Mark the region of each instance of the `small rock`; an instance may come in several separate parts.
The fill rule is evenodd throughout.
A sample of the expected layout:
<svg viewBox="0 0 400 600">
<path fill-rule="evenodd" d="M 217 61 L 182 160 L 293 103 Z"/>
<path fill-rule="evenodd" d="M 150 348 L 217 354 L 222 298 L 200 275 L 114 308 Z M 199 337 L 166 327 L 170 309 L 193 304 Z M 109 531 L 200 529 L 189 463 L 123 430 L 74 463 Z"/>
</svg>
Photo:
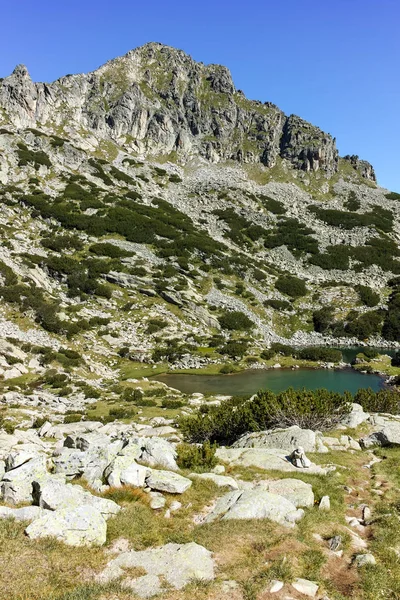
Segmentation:
<svg viewBox="0 0 400 600">
<path fill-rule="evenodd" d="M 375 558 L 372 554 L 368 553 L 366 554 L 362 554 L 356 555 L 354 561 L 358 569 L 359 568 L 369 564 L 373 565 L 377 564 Z"/>
<path fill-rule="evenodd" d="M 297 591 L 309 597 L 314 598 L 318 592 L 319 586 L 315 583 L 309 580 L 298 578 L 290 585 Z"/>
<path fill-rule="evenodd" d="M 276 580 L 272 580 L 271 583 L 269 590 L 270 593 L 275 593 L 279 591 L 283 588 L 284 584 L 282 581 Z"/>
<path fill-rule="evenodd" d="M 332 537 L 328 542 L 329 548 L 331 551 L 336 552 L 340 547 L 342 543 L 342 537 L 339 535 Z"/>
<path fill-rule="evenodd" d="M 155 470 L 151 470 L 150 475 L 146 479 L 147 486 L 154 490 L 180 494 L 184 493 L 192 484 L 191 480 L 176 473 L 167 471 Z"/>
<path fill-rule="evenodd" d="M 326 495 L 321 498 L 319 505 L 319 510 L 322 511 L 329 511 L 330 509 L 330 497 Z"/>
</svg>

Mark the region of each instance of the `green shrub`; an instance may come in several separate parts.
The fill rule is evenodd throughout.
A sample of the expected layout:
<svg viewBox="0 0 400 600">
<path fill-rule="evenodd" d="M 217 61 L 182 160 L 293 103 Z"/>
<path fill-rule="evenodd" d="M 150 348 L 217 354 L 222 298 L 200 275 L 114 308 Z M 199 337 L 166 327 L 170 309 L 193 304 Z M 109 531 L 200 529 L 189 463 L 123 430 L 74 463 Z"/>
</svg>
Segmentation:
<svg viewBox="0 0 400 600">
<path fill-rule="evenodd" d="M 313 254 L 318 253 L 318 241 L 313 237 L 314 231 L 293 218 L 289 219 L 283 219 L 278 222 L 274 231 L 266 235 L 264 242 L 266 248 L 274 248 L 284 245 L 297 256 L 307 253 Z"/>
<path fill-rule="evenodd" d="M 360 404 L 366 412 L 380 412 L 398 415 L 400 411 L 400 394 L 397 390 L 385 389 L 375 392 L 369 388 L 367 389 L 361 389 L 355 394 L 354 401 L 355 402 Z"/>
<path fill-rule="evenodd" d="M 262 203 L 267 210 L 272 213 L 277 215 L 281 215 L 285 214 L 286 211 L 284 206 L 283 203 L 272 198 L 261 194 L 259 197 Z"/>
<path fill-rule="evenodd" d="M 36 429 L 40 429 L 44 424 L 48 420 L 44 417 L 37 417 L 34 421 L 32 425 L 32 428 Z"/>
<path fill-rule="evenodd" d="M 219 353 L 224 355 L 228 355 L 231 358 L 239 358 L 243 357 L 246 353 L 248 347 L 248 343 L 244 341 L 230 341 L 220 348 Z"/>
<path fill-rule="evenodd" d="M 199 446 L 184 443 L 177 445 L 177 464 L 182 469 L 188 469 L 195 472 L 207 472 L 213 469 L 216 465 L 218 461 L 215 455 L 217 447 L 216 444 L 211 444 L 208 440 Z"/>
<path fill-rule="evenodd" d="M 221 315 L 218 320 L 222 328 L 233 331 L 248 330 L 254 328 L 254 324 L 249 318 L 246 314 L 240 311 L 228 311 Z"/>
<path fill-rule="evenodd" d="M 31 164 L 35 167 L 36 171 L 43 165 L 49 168 L 51 167 L 51 162 L 48 156 L 45 152 L 41 151 L 36 152 L 27 148 L 25 144 L 21 143 L 18 143 L 18 148 L 17 152 L 19 160 L 18 166 L 25 166 Z"/>
<path fill-rule="evenodd" d="M 326 306 L 322 308 L 313 312 L 313 322 L 315 332 L 325 333 L 331 328 L 333 319 L 333 308 L 330 306 Z"/>
<path fill-rule="evenodd" d="M 366 306 L 370 307 L 374 307 L 378 305 L 380 300 L 380 297 L 378 293 L 373 291 L 370 287 L 361 285 L 357 285 L 356 289 L 359 294 L 361 302 Z"/>
<path fill-rule="evenodd" d="M 390 200 L 400 200 L 400 194 L 395 192 L 391 192 L 387 194 L 385 194 L 385 197 Z"/>
<path fill-rule="evenodd" d="M 351 409 L 352 396 L 348 393 L 341 394 L 321 389 L 313 391 L 309 390 L 294 390 L 291 388 L 276 395 L 270 391 L 260 391 L 253 399 L 239 398 L 233 398 L 217 406 L 201 407 L 193 416 L 181 417 L 180 422 L 181 429 L 186 439 L 191 442 L 203 442 L 207 440 L 225 445 L 231 444 L 242 435 L 249 432 L 296 425 L 305 428 L 327 430 L 336 426 Z"/>
<path fill-rule="evenodd" d="M 56 236 L 58 235 L 52 235 L 47 237 L 42 238 L 41 243 L 42 246 L 57 252 L 60 252 L 64 250 L 80 250 L 83 248 L 83 244 L 81 240 L 76 236 L 66 235 Z"/>
<path fill-rule="evenodd" d="M 17 284 L 18 280 L 17 276 L 11 268 L 2 261 L 0 259 L 0 273 L 1 275 L 4 279 L 4 285 L 8 287 L 8 286 L 12 286 Z"/>
<path fill-rule="evenodd" d="M 336 363 L 342 361 L 343 356 L 340 350 L 330 348 L 322 347 L 311 347 L 307 348 L 304 348 L 296 352 L 296 357 L 300 359 L 307 360 L 315 361 L 332 362 Z"/>
<path fill-rule="evenodd" d="M 349 319 L 345 327 L 346 332 L 348 335 L 356 337 L 361 340 L 365 340 L 381 333 L 384 314 L 380 311 L 370 311 L 368 312 L 357 316 L 357 313 L 350 313 L 348 317 Z"/>
<path fill-rule="evenodd" d="M 136 388 L 132 388 L 128 387 L 129 388 L 125 388 L 122 394 L 122 400 L 126 401 L 127 402 L 131 402 L 136 403 L 142 400 L 144 394 L 142 390 Z"/>
<path fill-rule="evenodd" d="M 260 357 L 264 360 L 269 360 L 273 358 L 276 354 L 276 353 L 273 349 L 269 348 L 270 349 L 265 349 L 261 352 Z"/>
<path fill-rule="evenodd" d="M 222 366 L 219 371 L 220 374 L 231 374 L 237 372 L 238 370 L 236 366 L 232 364 L 226 364 Z"/>
<path fill-rule="evenodd" d="M 334 246 L 327 246 L 327 247 L 324 253 L 317 253 L 309 258 L 309 263 L 320 267 L 326 270 L 330 270 L 334 269 L 339 270 L 348 270 L 350 266 L 349 259 L 351 252 L 350 247 L 342 245 L 338 245 Z"/>
<path fill-rule="evenodd" d="M 136 182 L 132 177 L 125 173 L 121 171 L 115 167 L 111 165 L 110 168 L 110 173 L 113 177 L 119 181 L 129 184 L 133 185 L 132 184 L 136 185 Z"/>
<path fill-rule="evenodd" d="M 275 288 L 282 293 L 287 295 L 293 298 L 301 297 L 306 295 L 308 290 L 304 281 L 294 276 L 288 275 L 286 276 L 281 276 L 276 280 L 275 284 Z"/>
<path fill-rule="evenodd" d="M 166 388 L 162 387 L 158 387 L 153 389 L 149 389 L 144 392 L 145 397 L 162 397 L 166 396 L 168 392 Z"/>
<path fill-rule="evenodd" d="M 364 348 L 362 353 L 363 353 L 366 358 L 371 359 L 377 358 L 379 356 L 379 352 L 376 350 L 372 348 Z"/>
<path fill-rule="evenodd" d="M 148 320 L 148 325 L 145 333 L 152 334 L 161 330 L 167 327 L 170 324 L 162 319 L 153 318 Z"/>
<path fill-rule="evenodd" d="M 374 206 L 373 211 L 365 213 L 347 212 L 334 209 L 325 209 L 313 206 L 308 209 L 320 219 L 329 225 L 349 230 L 356 227 L 369 226 L 373 226 L 387 233 L 392 231 L 393 225 L 393 214 L 391 210 L 384 209 L 379 206 Z"/>
<path fill-rule="evenodd" d="M 80 414 L 69 414 L 64 417 L 64 424 L 69 424 L 79 422 L 82 420 L 82 415 Z"/>
<path fill-rule="evenodd" d="M 169 181 L 173 183 L 179 183 L 183 181 L 181 177 L 180 177 L 176 174 L 171 174 L 169 177 Z"/>
<path fill-rule="evenodd" d="M 284 300 L 274 299 L 269 299 L 264 302 L 264 306 L 273 308 L 273 309 L 281 311 L 282 310 L 288 310 L 292 308 L 292 306 L 290 302 Z"/>
<path fill-rule="evenodd" d="M 115 419 L 130 419 L 134 417 L 137 413 L 135 409 L 123 407 L 114 407 L 116 408 L 111 408 L 109 411 L 109 416 Z"/>
<path fill-rule="evenodd" d="M 185 404 L 181 401 L 177 399 L 163 399 L 161 404 L 162 408 L 171 409 L 179 409 L 183 407 Z"/>
<path fill-rule="evenodd" d="M 104 242 L 102 243 L 98 243 L 94 244 L 89 247 L 89 251 L 94 254 L 98 256 L 106 256 L 113 259 L 117 258 L 128 257 L 133 256 L 133 253 L 117 246 L 111 243 Z"/>
<path fill-rule="evenodd" d="M 284 356 L 292 356 L 295 354 L 295 350 L 292 346 L 279 343 L 280 342 L 273 342 L 271 345 L 271 350 L 276 354 L 280 354 Z"/>
</svg>

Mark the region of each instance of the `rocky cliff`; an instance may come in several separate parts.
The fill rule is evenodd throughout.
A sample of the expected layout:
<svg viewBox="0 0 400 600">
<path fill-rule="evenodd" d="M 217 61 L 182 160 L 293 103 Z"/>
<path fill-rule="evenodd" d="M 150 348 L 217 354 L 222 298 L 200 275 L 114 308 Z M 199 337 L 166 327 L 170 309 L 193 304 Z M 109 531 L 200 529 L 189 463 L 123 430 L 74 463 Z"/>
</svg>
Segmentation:
<svg viewBox="0 0 400 600">
<path fill-rule="evenodd" d="M 296 116 L 288 117 L 273 104 L 248 100 L 240 90 L 236 90 L 229 70 L 223 66 L 198 63 L 182 51 L 156 43 L 149 43 L 107 63 L 92 73 L 65 76 L 50 84 L 32 82 L 26 67 L 19 65 L 10 76 L 0 81 L 0 123 L 9 123 L 18 128 L 37 127 L 50 131 L 56 129 L 84 143 L 90 133 L 90 142 L 96 145 L 102 140 L 113 140 L 126 149 L 152 155 L 167 155 L 175 151 L 183 162 L 198 154 L 212 162 L 233 160 L 245 163 L 260 163 L 273 168 L 278 157 L 287 158 L 296 168 L 308 171 L 321 170 L 331 177 L 338 170 L 338 153 L 334 138 Z M 364 177 L 373 178 L 370 168 L 362 171 Z"/>
</svg>

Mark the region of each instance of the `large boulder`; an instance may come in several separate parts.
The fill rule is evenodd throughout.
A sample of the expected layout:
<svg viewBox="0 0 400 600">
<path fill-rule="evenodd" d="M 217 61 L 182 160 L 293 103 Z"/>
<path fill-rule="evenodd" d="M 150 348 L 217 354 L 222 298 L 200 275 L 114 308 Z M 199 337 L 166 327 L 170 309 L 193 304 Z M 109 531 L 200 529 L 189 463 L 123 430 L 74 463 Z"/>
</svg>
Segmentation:
<svg viewBox="0 0 400 600">
<path fill-rule="evenodd" d="M 24 502 L 32 502 L 32 484 L 34 481 L 43 480 L 51 475 L 47 472 L 46 463 L 46 456 L 38 456 L 29 460 L 16 468 L 6 472 L 0 484 L 1 497 L 4 502 L 11 504 L 16 504 Z"/>
<path fill-rule="evenodd" d="M 255 448 L 278 449 L 284 450 L 285 452 L 290 453 L 298 447 L 303 447 L 305 452 L 326 452 L 327 450 L 323 445 L 321 440 L 322 434 L 308 429 L 302 429 L 296 425 L 291 427 L 248 433 L 239 438 L 233 445 L 234 448 Z"/>
<path fill-rule="evenodd" d="M 284 497 L 261 489 L 251 489 L 249 490 L 229 492 L 218 500 L 212 512 L 206 517 L 205 522 L 209 523 L 221 518 L 222 520 L 243 519 L 269 519 L 283 525 L 292 527 L 302 517 L 304 513 L 301 509 L 297 509 L 295 505 Z"/>
<path fill-rule="evenodd" d="M 66 484 L 52 480 L 48 480 L 43 483 L 37 482 L 33 482 L 33 493 L 34 501 L 39 507 L 55 511 L 60 509 L 76 507 L 83 505 L 94 506 L 102 515 L 106 519 L 117 514 L 120 510 L 120 506 L 111 500 L 98 497 L 85 490 L 78 485 Z"/>
<path fill-rule="evenodd" d="M 314 494 L 311 485 L 297 479 L 291 478 L 267 481 L 262 481 L 257 484 L 256 489 L 259 488 L 264 489 L 272 493 L 282 496 L 291 502 L 297 507 L 310 507 L 314 505 Z"/>
<path fill-rule="evenodd" d="M 47 537 L 53 537 L 69 545 L 75 546 L 92 545 L 103 545 L 106 540 L 106 533 L 107 529 L 106 522 L 99 510 L 93 506 L 85 505 L 71 508 L 63 508 L 53 512 L 49 512 L 43 516 L 35 520 L 27 527 L 25 531 L 28 537 L 32 539 Z"/>
<path fill-rule="evenodd" d="M 60 424 L 54 425 L 49 429 L 47 428 L 43 434 L 40 432 L 41 435 L 45 435 L 47 437 L 53 437 L 61 440 L 65 438 L 66 436 L 71 435 L 93 431 L 94 431 L 103 427 L 103 423 L 94 421 L 81 421 L 76 423 L 66 424 Z"/>
<path fill-rule="evenodd" d="M 191 480 L 176 473 L 162 470 L 151 470 L 146 479 L 146 485 L 153 490 L 176 494 L 181 494 L 187 490 L 192 484 Z"/>
<path fill-rule="evenodd" d="M 84 453 L 77 449 L 64 447 L 57 455 L 53 457 L 54 473 L 64 473 L 67 479 L 72 479 L 77 476 L 82 475 L 87 465 L 87 457 Z"/>
<path fill-rule="evenodd" d="M 360 445 L 364 448 L 369 448 L 375 446 L 400 446 L 400 422 L 393 421 L 386 424 L 384 428 L 380 431 L 374 432 L 367 436 L 360 439 Z"/>
<path fill-rule="evenodd" d="M 119 452 L 107 466 L 104 472 L 104 476 L 108 484 L 114 487 L 120 487 L 124 482 L 121 481 L 121 474 L 131 468 L 136 469 L 133 465 L 140 466 L 136 464 L 136 459 L 140 458 L 142 451 L 140 446 L 136 443 L 131 442 L 121 450 Z M 138 470 L 137 479 L 142 480 L 139 476 L 139 468 Z M 147 475 L 148 470 L 144 467 L 142 468 L 146 470 L 145 474 Z M 145 473 L 142 469 L 141 473 Z"/>
<path fill-rule="evenodd" d="M 363 408 L 360 404 L 356 403 L 352 403 L 350 413 L 348 414 L 342 419 L 341 424 L 349 428 L 356 428 L 356 427 L 369 419 L 370 415 L 369 413 L 364 412 Z"/>
<path fill-rule="evenodd" d="M 154 578 L 151 582 L 153 586 L 153 590 L 140 597 L 146 597 L 160 593 L 165 584 L 175 589 L 181 589 L 194 580 L 210 581 L 214 579 L 214 564 L 211 553 L 205 548 L 195 543 L 181 544 L 170 543 L 160 548 L 137 551 L 124 552 L 110 562 L 99 577 L 99 581 L 106 582 L 125 576 L 124 569 L 142 568 Z M 137 592 L 141 589 L 140 583 L 145 583 L 141 577 L 134 579 L 123 579 L 123 586 L 127 585 Z M 147 584 L 143 589 L 149 590 Z"/>
<path fill-rule="evenodd" d="M 296 473 L 302 472 L 316 474 L 325 474 L 335 468 L 329 467 L 325 468 L 311 463 L 310 467 L 304 468 L 294 466 L 285 452 L 281 450 L 258 448 L 228 448 L 222 447 L 217 449 L 216 456 L 219 460 L 234 466 L 250 467 L 251 466 L 262 469 Z"/>
<path fill-rule="evenodd" d="M 140 458 L 141 462 L 151 467 L 160 467 L 174 471 L 178 471 L 179 468 L 176 462 L 176 457 L 177 455 L 174 446 L 167 441 L 161 438 L 143 438 L 140 440 L 142 451 Z"/>
</svg>

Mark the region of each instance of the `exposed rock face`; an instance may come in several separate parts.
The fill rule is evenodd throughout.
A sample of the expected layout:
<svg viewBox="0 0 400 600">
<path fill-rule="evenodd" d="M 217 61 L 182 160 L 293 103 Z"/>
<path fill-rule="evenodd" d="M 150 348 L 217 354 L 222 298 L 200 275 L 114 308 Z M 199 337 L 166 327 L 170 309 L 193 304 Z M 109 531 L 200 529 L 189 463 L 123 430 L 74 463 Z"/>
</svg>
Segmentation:
<svg viewBox="0 0 400 600">
<path fill-rule="evenodd" d="M 343 158 L 348 161 L 353 167 L 356 170 L 366 179 L 376 182 L 377 181 L 375 172 L 373 166 L 369 162 L 364 160 L 360 160 L 357 155 L 347 155 Z"/>
<path fill-rule="evenodd" d="M 286 121 L 283 130 L 283 134 L 281 140 L 281 153 L 282 157 L 287 158 L 298 168 L 307 171 L 316 171 L 321 170 L 326 172 L 330 176 L 337 170 L 338 158 L 338 153 L 336 146 L 335 139 L 328 134 L 326 134 L 316 127 L 292 114 Z"/>
<path fill-rule="evenodd" d="M 19 64 L 12 74 L 0 82 L 0 106 L 6 111 L 9 121 L 17 127 L 63 126 L 73 137 L 79 138 L 82 127 L 93 133 L 93 142 L 111 138 L 136 151 L 154 154 L 179 153 L 183 159 L 199 154 L 213 163 L 229 159 L 250 163 L 261 162 L 269 167 L 274 166 L 277 156 L 287 158 L 296 168 L 315 171 L 322 170 L 330 177 L 337 169 L 338 154 L 334 138 L 296 116 L 287 117 L 274 104 L 248 100 L 240 91 L 236 91 L 229 70 L 223 66 L 198 63 L 182 51 L 156 43 L 149 43 L 107 63 L 92 73 L 66 76 L 50 84 L 33 83 L 25 66 Z M 366 177 L 371 178 L 371 172 L 363 166 Z"/>
</svg>

